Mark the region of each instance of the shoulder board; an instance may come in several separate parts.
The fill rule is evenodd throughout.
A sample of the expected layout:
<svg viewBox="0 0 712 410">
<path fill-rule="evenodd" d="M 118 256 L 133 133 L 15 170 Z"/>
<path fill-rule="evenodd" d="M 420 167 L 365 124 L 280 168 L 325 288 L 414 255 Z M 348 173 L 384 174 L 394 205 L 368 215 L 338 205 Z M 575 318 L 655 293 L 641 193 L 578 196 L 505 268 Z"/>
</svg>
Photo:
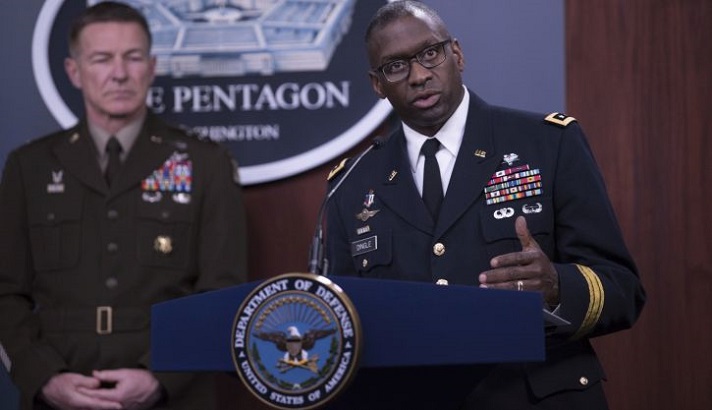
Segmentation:
<svg viewBox="0 0 712 410">
<path fill-rule="evenodd" d="M 545 121 L 564 127 L 568 126 L 572 122 L 576 121 L 575 117 L 568 116 L 564 114 L 556 112 L 554 112 L 546 116 Z"/>
<path fill-rule="evenodd" d="M 347 162 L 349 158 L 347 157 L 342 160 L 339 164 L 332 168 L 332 169 L 329 173 L 326 181 L 330 181 L 344 169 Z"/>
</svg>

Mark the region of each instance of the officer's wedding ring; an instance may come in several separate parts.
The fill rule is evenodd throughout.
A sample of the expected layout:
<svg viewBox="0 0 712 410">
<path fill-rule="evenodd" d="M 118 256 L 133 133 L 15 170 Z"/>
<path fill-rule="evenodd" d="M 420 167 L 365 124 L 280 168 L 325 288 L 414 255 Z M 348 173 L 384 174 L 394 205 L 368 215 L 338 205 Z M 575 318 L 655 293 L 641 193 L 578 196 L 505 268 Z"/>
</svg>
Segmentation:
<svg viewBox="0 0 712 410">
<path fill-rule="evenodd" d="M 518 291 L 522 291 L 524 289 L 524 285 L 522 280 L 518 280 L 516 283 L 517 289 Z"/>
</svg>

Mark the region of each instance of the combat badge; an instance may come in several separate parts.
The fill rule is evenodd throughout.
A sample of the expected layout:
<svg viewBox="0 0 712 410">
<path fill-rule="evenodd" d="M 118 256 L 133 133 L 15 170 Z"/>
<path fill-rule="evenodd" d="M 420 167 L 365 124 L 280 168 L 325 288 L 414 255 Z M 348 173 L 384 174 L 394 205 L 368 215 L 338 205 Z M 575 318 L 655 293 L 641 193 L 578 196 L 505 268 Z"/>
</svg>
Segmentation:
<svg viewBox="0 0 712 410">
<path fill-rule="evenodd" d="M 360 322 L 353 304 L 341 288 L 323 276 L 301 273 L 291 273 L 278 276 L 261 283 L 245 299 L 235 315 L 231 336 L 232 356 L 237 373 L 247 389 L 261 401 L 276 409 L 314 409 L 331 403 L 344 389 L 355 375 L 359 360 L 362 341 Z"/>
</svg>

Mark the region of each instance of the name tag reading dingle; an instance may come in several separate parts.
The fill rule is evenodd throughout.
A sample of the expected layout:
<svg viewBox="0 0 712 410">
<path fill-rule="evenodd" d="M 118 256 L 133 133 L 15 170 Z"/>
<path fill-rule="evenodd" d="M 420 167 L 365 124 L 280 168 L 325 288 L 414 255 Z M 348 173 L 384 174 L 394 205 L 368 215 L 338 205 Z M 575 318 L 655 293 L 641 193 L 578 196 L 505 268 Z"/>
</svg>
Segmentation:
<svg viewBox="0 0 712 410">
<path fill-rule="evenodd" d="M 377 250 L 377 236 L 373 236 L 366 238 L 351 243 L 351 250 L 352 256 L 356 256 Z"/>
</svg>

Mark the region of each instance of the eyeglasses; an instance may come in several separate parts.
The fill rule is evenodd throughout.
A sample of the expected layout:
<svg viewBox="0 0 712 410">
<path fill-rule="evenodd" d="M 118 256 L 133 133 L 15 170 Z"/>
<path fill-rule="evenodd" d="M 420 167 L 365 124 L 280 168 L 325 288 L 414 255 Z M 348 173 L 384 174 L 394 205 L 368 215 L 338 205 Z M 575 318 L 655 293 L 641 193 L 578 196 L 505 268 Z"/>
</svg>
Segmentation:
<svg viewBox="0 0 712 410">
<path fill-rule="evenodd" d="M 398 82 L 408 77 L 411 70 L 411 62 L 414 58 L 423 67 L 429 69 L 435 68 L 441 64 L 446 60 L 445 45 L 453 40 L 448 38 L 447 40 L 428 46 L 417 53 L 409 57 L 391 61 L 384 64 L 374 69 L 373 72 L 381 72 L 387 81 L 392 82 Z"/>
</svg>

